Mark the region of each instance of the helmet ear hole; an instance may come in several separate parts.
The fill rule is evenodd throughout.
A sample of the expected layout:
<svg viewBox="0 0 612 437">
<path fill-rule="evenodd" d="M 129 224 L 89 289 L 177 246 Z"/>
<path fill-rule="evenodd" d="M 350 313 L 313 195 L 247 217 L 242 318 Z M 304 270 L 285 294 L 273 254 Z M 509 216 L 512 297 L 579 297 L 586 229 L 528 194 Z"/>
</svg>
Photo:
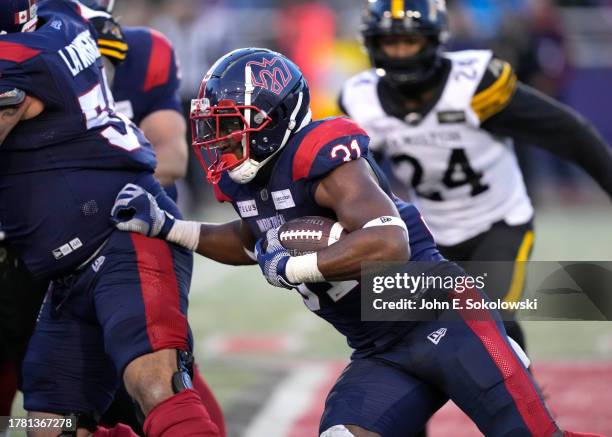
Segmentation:
<svg viewBox="0 0 612 437">
<path fill-rule="evenodd" d="M 270 115 L 270 116 L 272 120 L 270 123 L 267 127 L 267 129 L 275 129 L 279 124 L 279 120 L 283 120 L 287 115 L 287 112 L 285 103 L 284 102 L 276 108 Z"/>
</svg>

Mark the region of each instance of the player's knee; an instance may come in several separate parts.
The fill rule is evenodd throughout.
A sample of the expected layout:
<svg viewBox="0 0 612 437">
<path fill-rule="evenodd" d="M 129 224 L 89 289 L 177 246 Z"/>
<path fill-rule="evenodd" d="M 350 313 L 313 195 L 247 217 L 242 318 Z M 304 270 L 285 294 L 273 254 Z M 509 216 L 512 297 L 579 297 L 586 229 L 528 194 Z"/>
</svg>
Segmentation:
<svg viewBox="0 0 612 437">
<path fill-rule="evenodd" d="M 126 368 L 124 374 L 124 380 L 125 386 L 130 396 L 138 402 L 145 416 L 156 406 L 177 393 L 190 386 L 189 375 L 184 371 L 178 371 L 182 365 L 177 358 L 177 350 L 162 350 L 139 357 L 131 362 Z"/>
<path fill-rule="evenodd" d="M 320 437 L 381 437 L 379 434 L 369 431 L 357 426 L 353 425 L 335 425 L 321 433 Z"/>
</svg>

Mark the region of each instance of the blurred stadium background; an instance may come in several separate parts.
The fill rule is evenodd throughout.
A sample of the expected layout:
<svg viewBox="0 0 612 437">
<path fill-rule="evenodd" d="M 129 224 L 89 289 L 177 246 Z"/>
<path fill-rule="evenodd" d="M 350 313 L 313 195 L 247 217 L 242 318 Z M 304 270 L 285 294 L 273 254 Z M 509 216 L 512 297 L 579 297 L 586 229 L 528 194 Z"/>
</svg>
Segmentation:
<svg viewBox="0 0 612 437">
<path fill-rule="evenodd" d="M 197 257 L 189 316 L 196 338 L 196 358 L 224 408 L 230 437 L 315 437 L 326 391 L 341 371 L 350 353 L 342 337 L 304 308 L 298 295 L 268 286 L 256 267 L 234 269 Z M 263 46 L 281 51 L 300 65 L 313 90 L 313 109 L 317 118 L 337 114 L 336 97 L 344 79 L 369 65 L 357 39 L 362 1 L 352 0 L 304 1 L 289 0 L 117 0 L 116 15 L 123 25 L 148 25 L 166 34 L 175 46 L 184 73 L 181 93 L 186 109 L 206 71 L 215 59 L 229 50 L 245 46 Z M 612 0 L 457 0 L 448 2 L 452 36 L 450 48 L 491 48 L 514 65 L 520 79 L 579 110 L 612 142 Z M 526 322 L 528 346 L 536 375 L 560 425 L 612 436 L 612 323 L 597 322 Z M 609 199 L 579 170 L 527 145 L 519 148 L 521 161 L 537 211 L 534 260 L 612 260 L 612 229 Z M 231 219 L 234 211 L 216 204 L 195 160 L 181 194 L 187 216 L 208 221 Z M 476 436 L 480 435 L 458 411 L 446 407 L 431 424 L 432 436 Z"/>
</svg>

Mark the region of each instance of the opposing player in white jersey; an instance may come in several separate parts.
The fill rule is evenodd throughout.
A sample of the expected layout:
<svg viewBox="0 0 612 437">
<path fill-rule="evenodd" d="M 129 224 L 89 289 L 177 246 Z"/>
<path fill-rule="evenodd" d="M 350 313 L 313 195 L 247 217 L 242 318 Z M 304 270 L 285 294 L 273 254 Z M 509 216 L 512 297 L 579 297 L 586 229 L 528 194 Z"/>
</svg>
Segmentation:
<svg viewBox="0 0 612 437">
<path fill-rule="evenodd" d="M 404 0 L 370 0 L 363 15 L 362 36 L 374 68 L 356 75 L 345 83 L 340 98 L 340 105 L 343 111 L 365 128 L 371 138 L 370 148 L 390 161 L 394 177 L 411 189 L 443 255 L 455 261 L 527 261 L 533 242 L 533 210 L 514 151 L 514 140 L 537 145 L 574 162 L 587 171 L 607 193 L 612 195 L 612 154 L 609 147 L 588 122 L 570 109 L 518 81 L 510 65 L 486 49 L 443 53 L 443 45 L 448 36 L 444 1 Z M 523 286 L 522 270 L 509 262 L 502 273 L 487 289 L 491 297 L 514 301 L 521 297 Z M 523 336 L 517 324 L 509 321 L 505 328 L 524 347 Z"/>
</svg>

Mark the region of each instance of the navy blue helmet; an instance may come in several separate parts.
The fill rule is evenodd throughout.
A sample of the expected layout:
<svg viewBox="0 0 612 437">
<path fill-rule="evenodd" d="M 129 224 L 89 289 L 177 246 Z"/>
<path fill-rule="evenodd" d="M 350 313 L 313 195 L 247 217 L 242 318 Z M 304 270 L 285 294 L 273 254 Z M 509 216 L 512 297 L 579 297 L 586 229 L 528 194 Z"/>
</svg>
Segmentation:
<svg viewBox="0 0 612 437">
<path fill-rule="evenodd" d="M 369 55 L 372 65 L 376 68 L 384 71 L 384 78 L 401 89 L 409 89 L 421 86 L 431 80 L 442 65 L 441 56 L 442 46 L 448 38 L 446 6 L 444 0 L 370 0 L 363 13 L 361 33 L 365 47 Z M 426 43 L 420 52 L 412 56 L 401 58 L 390 57 L 385 54 L 381 47 L 380 41 L 382 37 L 402 36 L 413 36 L 416 35 L 426 37 Z"/>
<path fill-rule="evenodd" d="M 78 0 L 83 4 L 88 7 L 95 10 L 100 10 L 112 13 L 112 12 L 114 6 L 115 0 Z"/>
<path fill-rule="evenodd" d="M 269 161 L 287 142 L 291 136 L 311 120 L 309 88 L 299 68 L 282 54 L 261 48 L 244 48 L 228 53 L 217 61 L 203 78 L 197 99 L 193 99 L 191 112 L 193 147 L 207 173 L 208 180 L 214 183 L 218 181 L 222 173 L 228 171 L 231 178 L 238 183 L 248 183 L 254 178 L 258 170 Z"/>
<path fill-rule="evenodd" d="M 0 35 L 7 33 L 27 32 L 35 30 L 37 22 L 37 9 L 36 0 L 0 0 Z"/>
</svg>

